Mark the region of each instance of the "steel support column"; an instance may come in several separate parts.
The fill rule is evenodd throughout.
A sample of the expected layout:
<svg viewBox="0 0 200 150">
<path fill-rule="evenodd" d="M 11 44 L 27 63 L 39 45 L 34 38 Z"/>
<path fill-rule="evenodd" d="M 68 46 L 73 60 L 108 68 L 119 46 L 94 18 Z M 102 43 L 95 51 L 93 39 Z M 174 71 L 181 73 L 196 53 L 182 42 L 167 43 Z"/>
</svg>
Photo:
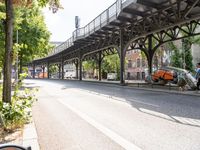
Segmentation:
<svg viewBox="0 0 200 150">
<path fill-rule="evenodd" d="M 148 38 L 148 58 L 147 56 L 148 63 L 149 75 L 153 74 L 152 73 L 152 63 L 154 52 L 152 46 L 152 35 L 149 35 Z"/>
<path fill-rule="evenodd" d="M 78 58 L 75 62 L 76 72 L 76 79 L 78 79 Z"/>
<path fill-rule="evenodd" d="M 35 80 L 35 64 L 33 64 L 33 77 Z"/>
<path fill-rule="evenodd" d="M 102 52 L 100 50 L 98 60 L 99 74 L 99 78 L 98 78 L 100 82 L 102 78 L 101 64 L 102 62 Z"/>
<path fill-rule="evenodd" d="M 64 61 L 62 57 L 61 64 L 61 78 L 64 79 Z"/>
<path fill-rule="evenodd" d="M 60 80 L 62 76 L 61 75 L 61 64 L 58 64 L 59 77 Z"/>
<path fill-rule="evenodd" d="M 50 74 L 49 69 L 50 65 L 48 61 L 47 63 L 47 68 L 48 80 L 50 78 Z"/>
<path fill-rule="evenodd" d="M 45 66 L 43 64 L 42 68 L 43 76 L 43 80 L 44 78 L 44 74 Z"/>
<path fill-rule="evenodd" d="M 122 84 L 122 86 L 125 82 L 124 78 L 125 70 L 124 64 L 125 60 L 125 51 L 124 46 L 125 48 L 124 43 L 124 31 L 122 28 L 120 31 L 120 44 L 119 48 L 120 54 L 120 84 Z"/>
<path fill-rule="evenodd" d="M 80 55 L 79 60 L 79 80 L 82 81 L 82 57 Z"/>
</svg>

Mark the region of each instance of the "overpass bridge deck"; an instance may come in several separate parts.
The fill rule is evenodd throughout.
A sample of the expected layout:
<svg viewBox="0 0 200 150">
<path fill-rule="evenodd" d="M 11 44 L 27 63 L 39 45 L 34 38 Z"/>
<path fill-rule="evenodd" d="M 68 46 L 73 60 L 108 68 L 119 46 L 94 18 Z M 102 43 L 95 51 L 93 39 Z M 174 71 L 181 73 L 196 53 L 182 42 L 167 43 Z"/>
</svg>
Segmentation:
<svg viewBox="0 0 200 150">
<path fill-rule="evenodd" d="M 63 65 L 65 62 L 76 59 L 79 64 L 80 73 L 82 69 L 81 63 L 85 56 L 92 54 L 96 54 L 100 55 L 98 61 L 101 61 L 101 54 L 100 52 L 108 49 L 112 51 L 115 50 L 118 52 L 120 59 L 120 71 L 121 81 L 123 81 L 125 53 L 129 50 L 139 49 L 143 51 L 147 58 L 149 70 L 150 74 L 152 70 L 152 59 L 157 48 L 166 42 L 200 34 L 198 29 L 200 16 L 200 0 L 118 0 L 93 20 L 84 27 L 78 29 L 73 32 L 72 37 L 57 47 L 46 57 L 34 60 L 32 63 L 36 65 L 46 64 L 47 66 L 51 63 L 55 63 Z M 180 34 L 182 32 L 185 34 Z"/>
<path fill-rule="evenodd" d="M 117 35 L 117 39 L 119 44 L 119 31 L 122 27 L 129 31 L 133 26 L 135 31 L 131 31 L 133 36 L 132 37 L 136 38 L 140 35 L 145 36 L 151 31 L 155 32 L 156 29 L 163 30 L 169 25 L 176 26 L 176 23 L 180 23 L 181 17 L 186 17 L 182 20 L 189 20 L 189 21 L 193 18 L 199 18 L 200 14 L 200 4 L 199 0 L 185 0 L 181 1 L 177 0 L 118 0 L 93 20 L 84 27 L 80 28 L 76 30 L 72 33 L 73 36 L 54 49 L 47 57 L 36 60 L 37 61 L 55 57 L 60 54 L 61 56 L 63 51 L 69 52 L 74 50 L 83 48 L 89 44 L 96 43 L 103 39 L 107 39 L 106 35 L 112 36 L 114 31 Z"/>
</svg>

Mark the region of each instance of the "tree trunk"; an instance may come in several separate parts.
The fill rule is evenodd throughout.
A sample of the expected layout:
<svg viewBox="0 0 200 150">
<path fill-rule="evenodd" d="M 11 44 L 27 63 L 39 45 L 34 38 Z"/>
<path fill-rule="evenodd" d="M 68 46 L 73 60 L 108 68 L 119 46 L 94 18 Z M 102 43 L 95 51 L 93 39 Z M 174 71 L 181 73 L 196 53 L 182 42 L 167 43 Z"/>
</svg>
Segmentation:
<svg viewBox="0 0 200 150">
<path fill-rule="evenodd" d="M 6 34 L 5 43 L 5 55 L 4 68 L 4 72 L 3 89 L 3 102 L 11 103 L 11 77 L 12 63 L 11 59 L 13 43 L 13 19 L 14 21 L 13 12 L 13 5 L 12 0 L 7 0 L 5 1 L 6 9 L 6 25 L 5 29 Z"/>
</svg>

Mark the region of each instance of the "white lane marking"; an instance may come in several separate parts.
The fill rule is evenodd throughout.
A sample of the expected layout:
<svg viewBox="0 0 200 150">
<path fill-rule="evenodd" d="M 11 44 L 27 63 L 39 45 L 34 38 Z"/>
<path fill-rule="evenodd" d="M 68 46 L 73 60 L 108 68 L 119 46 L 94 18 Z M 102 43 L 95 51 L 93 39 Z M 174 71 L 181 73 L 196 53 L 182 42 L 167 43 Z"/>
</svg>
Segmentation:
<svg viewBox="0 0 200 150">
<path fill-rule="evenodd" d="M 132 143 L 128 141 L 122 137 L 111 130 L 100 124 L 93 119 L 88 116 L 85 114 L 76 109 L 68 104 L 63 102 L 61 99 L 58 99 L 59 102 L 66 106 L 72 111 L 78 115 L 83 119 L 93 126 L 99 130 L 114 141 L 125 149 L 128 150 L 143 150 Z"/>
</svg>

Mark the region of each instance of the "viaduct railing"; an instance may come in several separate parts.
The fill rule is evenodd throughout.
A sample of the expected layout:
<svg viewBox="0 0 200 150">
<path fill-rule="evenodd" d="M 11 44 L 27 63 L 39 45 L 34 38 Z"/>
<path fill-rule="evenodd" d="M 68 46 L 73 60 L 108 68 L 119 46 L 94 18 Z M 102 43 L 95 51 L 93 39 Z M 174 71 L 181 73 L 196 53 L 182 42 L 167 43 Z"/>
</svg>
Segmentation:
<svg viewBox="0 0 200 150">
<path fill-rule="evenodd" d="M 48 56 L 51 56 L 56 54 L 74 45 L 74 41 L 85 38 L 90 35 L 94 33 L 95 31 L 99 30 L 103 27 L 107 25 L 112 21 L 116 20 L 118 16 L 122 9 L 129 5 L 129 4 L 134 2 L 137 0 L 118 0 L 107 9 L 98 16 L 84 27 L 80 28 L 76 30 L 72 33 L 72 37 L 67 40 L 60 45 L 56 47 L 50 52 Z"/>
</svg>

